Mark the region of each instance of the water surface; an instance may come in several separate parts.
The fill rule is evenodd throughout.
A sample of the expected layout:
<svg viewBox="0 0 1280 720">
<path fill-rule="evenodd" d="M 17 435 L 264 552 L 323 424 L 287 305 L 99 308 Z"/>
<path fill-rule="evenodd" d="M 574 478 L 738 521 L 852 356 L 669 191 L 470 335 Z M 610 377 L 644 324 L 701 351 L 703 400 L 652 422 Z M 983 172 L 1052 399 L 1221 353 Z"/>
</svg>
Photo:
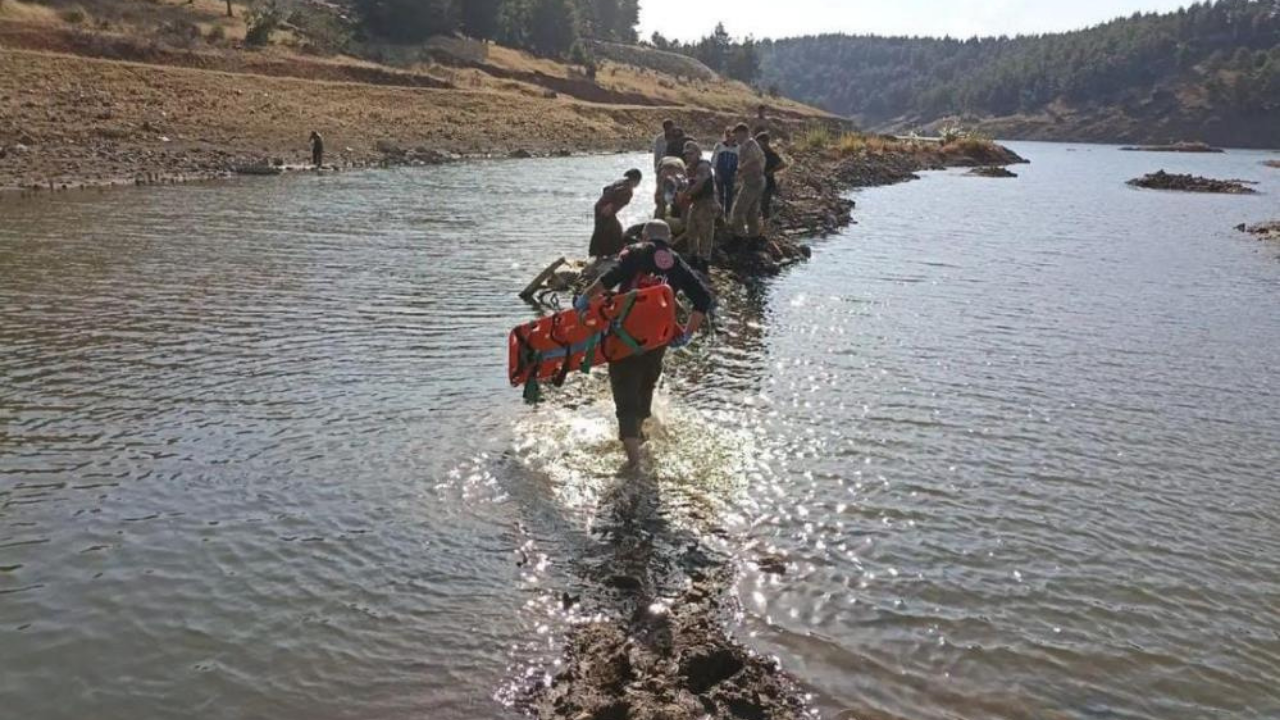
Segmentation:
<svg viewBox="0 0 1280 720">
<path fill-rule="evenodd" d="M 504 382 L 504 332 L 529 314 L 514 295 L 550 257 L 583 252 L 597 189 L 643 157 L 517 161 L 59 196 L 0 205 L 0 693 L 15 716 L 39 718 L 485 718 L 516 714 L 504 705 L 529 678 L 551 672 L 566 621 L 561 593 L 584 595 L 579 616 L 610 611 L 593 578 L 620 560 L 597 531 L 621 486 L 605 382 L 593 376 L 532 412 Z M 1280 716 L 1280 429 L 1280 252 L 1230 228 L 1280 215 L 1280 174 L 1246 151 L 1217 156 L 1128 154 L 1099 146 L 1017 145 L 1033 162 L 1012 182 L 933 173 L 920 182 L 858 193 L 858 225 L 818 245 L 816 261 L 748 289 L 727 286 L 717 334 L 674 360 L 657 435 L 659 497 L 677 543 L 695 537 L 740 566 L 738 635 L 795 672 L 825 711 L 914 720 L 969 718 L 1272 718 Z M 1260 197 L 1193 196 L 1127 189 L 1123 181 L 1159 168 L 1262 181 Z M 785 575 L 756 570 L 761 555 L 786 559 Z"/>
</svg>

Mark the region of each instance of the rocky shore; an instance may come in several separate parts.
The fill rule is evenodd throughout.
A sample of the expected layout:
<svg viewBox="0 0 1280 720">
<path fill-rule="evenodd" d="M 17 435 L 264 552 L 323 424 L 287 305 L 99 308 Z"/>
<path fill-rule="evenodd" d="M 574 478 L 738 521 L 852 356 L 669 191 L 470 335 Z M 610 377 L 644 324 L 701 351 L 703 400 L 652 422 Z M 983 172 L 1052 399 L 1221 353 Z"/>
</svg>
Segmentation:
<svg viewBox="0 0 1280 720">
<path fill-rule="evenodd" d="M 1138 152 L 1167 152 L 1190 153 L 1224 153 L 1223 149 L 1211 146 L 1202 142 L 1181 142 L 1172 144 L 1158 145 L 1132 146 L 1121 147 L 1121 151 Z"/>
<path fill-rule="evenodd" d="M 792 156 L 792 164 L 780 181 L 782 188 L 776 204 L 777 208 L 763 245 L 750 247 L 736 246 L 723 228 L 719 231 L 713 264 L 741 276 L 775 275 L 787 266 L 809 258 L 813 252 L 802 240 L 830 235 L 851 223 L 855 202 L 845 196 L 850 189 L 888 185 L 918 179 L 918 172 L 956 167 L 983 167 L 1003 170 L 1003 166 L 1028 162 L 1007 148 L 988 141 L 964 141 L 949 145 L 887 141 L 873 149 L 845 153 L 837 142 L 826 146 L 785 148 Z"/>
<path fill-rule="evenodd" d="M 1256 194 L 1254 190 L 1238 180 L 1219 180 L 1183 174 L 1169 174 L 1162 170 L 1128 182 L 1132 186 L 1146 189 L 1171 190 L 1187 192 L 1229 194 Z"/>
<path fill-rule="evenodd" d="M 1004 167 L 994 166 L 996 167 L 981 167 L 975 168 L 969 171 L 968 175 L 979 177 L 1002 179 L 1007 178 L 1017 178 L 1018 175 Z"/>
<path fill-rule="evenodd" d="M 1252 235 L 1261 240 L 1280 240 L 1280 220 L 1250 225 L 1242 224 L 1235 227 L 1239 231 Z"/>
</svg>

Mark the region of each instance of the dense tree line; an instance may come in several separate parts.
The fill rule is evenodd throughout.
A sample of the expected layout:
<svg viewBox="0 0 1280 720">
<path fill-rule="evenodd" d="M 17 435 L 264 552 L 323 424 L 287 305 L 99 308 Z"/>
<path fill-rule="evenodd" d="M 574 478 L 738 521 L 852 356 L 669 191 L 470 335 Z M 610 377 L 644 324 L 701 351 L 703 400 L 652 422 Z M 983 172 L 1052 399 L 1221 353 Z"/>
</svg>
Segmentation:
<svg viewBox="0 0 1280 720">
<path fill-rule="evenodd" d="M 750 84 L 755 84 L 761 75 L 761 60 L 756 40 L 749 36 L 739 41 L 731 37 L 723 23 L 719 23 L 711 34 L 695 42 L 683 43 L 678 40 L 669 40 L 656 31 L 650 41 L 658 49 L 682 54 L 697 59 L 718 74 Z"/>
<path fill-rule="evenodd" d="M 1060 100 L 1077 105 L 1111 105 L 1163 96 L 1178 102 L 1198 102 L 1201 98 L 1243 114 L 1280 114 L 1280 0 L 1221 0 L 1199 3 L 1169 14 L 1139 14 L 1081 31 L 1049 35 L 960 40 L 826 35 L 759 43 L 765 83 L 775 83 L 790 96 L 873 124 L 904 117 L 928 120 L 954 115 L 1003 116 L 1041 111 Z"/>
<path fill-rule="evenodd" d="M 435 35 L 447 35 L 461 32 L 478 39 L 493 40 L 548 56 L 564 56 L 572 50 L 580 38 L 634 42 L 639 18 L 639 0 L 353 0 L 365 30 L 371 36 L 402 43 L 415 43 Z"/>
</svg>

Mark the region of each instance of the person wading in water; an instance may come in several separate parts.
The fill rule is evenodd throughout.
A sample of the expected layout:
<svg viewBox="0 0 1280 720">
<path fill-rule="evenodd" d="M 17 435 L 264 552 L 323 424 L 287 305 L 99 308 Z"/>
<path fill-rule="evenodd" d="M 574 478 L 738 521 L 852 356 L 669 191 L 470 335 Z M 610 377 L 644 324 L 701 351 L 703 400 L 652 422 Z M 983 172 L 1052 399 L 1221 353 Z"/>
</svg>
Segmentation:
<svg viewBox="0 0 1280 720">
<path fill-rule="evenodd" d="M 699 330 L 714 301 L 711 292 L 702 280 L 670 246 L 671 231 L 666 222 L 654 220 L 645 225 L 641 242 L 627 248 L 619 263 L 575 300 L 574 309 L 582 316 L 588 311 L 592 300 L 607 289 L 618 288 L 623 292 L 661 284 L 670 285 L 673 290 L 684 293 L 694 306 L 683 335 L 672 341 L 668 347 L 679 348 L 687 345 Z M 644 423 L 651 416 L 653 395 L 662 373 L 666 347 L 611 363 L 608 368 L 620 437 L 628 460 L 627 469 L 636 469 L 640 465 Z"/>
<path fill-rule="evenodd" d="M 635 190 L 642 182 L 642 172 L 636 168 L 627 171 L 623 178 L 605 187 L 600 198 L 595 205 L 595 225 L 589 248 L 589 256 L 596 258 L 611 257 L 621 252 L 625 248 L 624 230 L 617 215 L 631 202 Z"/>
</svg>

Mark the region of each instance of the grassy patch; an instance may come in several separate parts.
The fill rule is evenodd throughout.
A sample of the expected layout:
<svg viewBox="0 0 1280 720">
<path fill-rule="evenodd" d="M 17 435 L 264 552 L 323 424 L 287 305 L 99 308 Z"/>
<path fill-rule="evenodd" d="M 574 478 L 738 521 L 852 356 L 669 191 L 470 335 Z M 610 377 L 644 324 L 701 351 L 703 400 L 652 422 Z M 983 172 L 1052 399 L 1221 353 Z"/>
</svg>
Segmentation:
<svg viewBox="0 0 1280 720">
<path fill-rule="evenodd" d="M 950 154 L 973 155 L 990 152 L 996 149 L 997 145 L 990 137 L 974 134 L 970 134 L 947 141 L 943 147 L 943 152 Z"/>
<path fill-rule="evenodd" d="M 908 152 L 917 149 L 917 144 L 899 140 L 889 136 L 852 132 L 835 134 L 825 127 L 814 127 L 801 134 L 796 141 L 797 147 L 802 150 L 819 151 L 832 151 L 842 156 L 865 155 L 877 155 L 894 152 Z"/>
<path fill-rule="evenodd" d="M 828 128 L 819 126 L 807 130 L 797 138 L 796 143 L 797 147 L 804 150 L 822 150 L 831 147 L 834 139 L 833 135 Z"/>
</svg>

